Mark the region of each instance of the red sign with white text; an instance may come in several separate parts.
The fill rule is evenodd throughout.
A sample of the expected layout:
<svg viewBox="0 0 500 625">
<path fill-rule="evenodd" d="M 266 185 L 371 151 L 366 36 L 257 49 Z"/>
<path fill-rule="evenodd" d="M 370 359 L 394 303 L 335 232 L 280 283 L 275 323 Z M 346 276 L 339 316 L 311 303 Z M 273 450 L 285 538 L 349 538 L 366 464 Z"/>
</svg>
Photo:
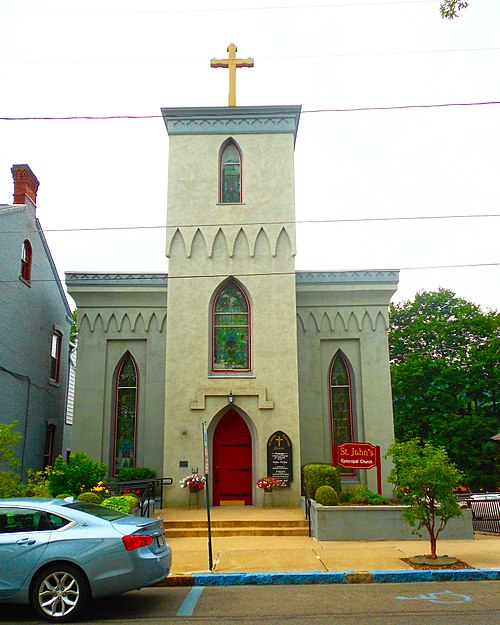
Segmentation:
<svg viewBox="0 0 500 625">
<path fill-rule="evenodd" d="M 380 457 L 380 447 L 365 443 L 348 442 L 338 445 L 333 445 L 333 464 L 341 467 L 355 470 L 362 469 L 370 469 L 377 466 L 377 485 L 378 493 L 381 494 Z"/>
</svg>

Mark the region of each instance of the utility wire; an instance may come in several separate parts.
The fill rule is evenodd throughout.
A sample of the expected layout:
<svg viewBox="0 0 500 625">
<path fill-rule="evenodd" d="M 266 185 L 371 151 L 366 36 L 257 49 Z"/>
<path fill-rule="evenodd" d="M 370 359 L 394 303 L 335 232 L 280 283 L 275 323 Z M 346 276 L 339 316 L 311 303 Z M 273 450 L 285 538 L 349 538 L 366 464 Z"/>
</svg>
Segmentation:
<svg viewBox="0 0 500 625">
<path fill-rule="evenodd" d="M 306 273 L 329 273 L 338 274 L 363 272 L 364 273 L 371 273 L 382 272 L 387 273 L 399 271 L 422 270 L 447 269 L 452 268 L 470 268 L 479 267 L 500 266 L 500 262 L 493 262 L 491 263 L 453 264 L 447 265 L 416 266 L 384 269 L 331 269 L 327 270 L 307 269 L 298 269 L 294 271 L 276 272 L 253 272 L 243 273 L 237 272 L 233 275 L 240 277 L 248 277 L 271 276 L 294 275 Z M 149 273 L 151 279 L 158 279 L 158 276 L 165 276 L 170 281 L 180 279 L 223 278 L 227 277 L 228 273 L 222 274 L 210 274 L 171 276 L 167 272 L 161 271 L 109 271 L 105 272 L 101 271 L 69 271 L 65 274 L 106 275 L 140 275 L 147 280 Z M 30 283 L 48 283 L 55 282 L 58 280 L 52 279 L 31 279 Z M 0 284 L 9 284 L 18 283 L 19 279 L 14 280 L 0 280 Z"/>
<path fill-rule="evenodd" d="M 302 224 L 319 224 L 352 223 L 379 222 L 400 221 L 434 220 L 453 219 L 492 218 L 500 218 L 500 214 L 471 214 L 459 215 L 438 215 L 383 217 L 363 218 L 323 219 L 313 220 L 285 220 L 266 222 L 251 222 L 227 223 L 223 222 L 199 224 L 159 225 L 133 226 L 116 226 L 94 227 L 54 228 L 42 229 L 44 233 L 75 232 L 114 231 L 166 229 L 188 228 L 241 226 L 256 226 L 279 225 Z M 16 230 L 1 230 L 0 234 L 19 234 L 25 232 Z"/>
<path fill-rule="evenodd" d="M 483 101 L 481 102 L 458 102 L 426 104 L 395 105 L 389 106 L 339 108 L 315 109 L 301 111 L 301 114 L 306 114 L 352 112 L 360 112 L 386 110 L 423 109 L 450 107 L 466 107 L 475 106 L 498 105 L 500 101 Z M 108 115 L 94 116 L 90 115 L 84 116 L 44 116 L 10 117 L 0 117 L 0 121 L 63 121 L 86 120 L 125 120 L 148 119 L 156 119 L 163 118 L 163 115 L 155 114 L 151 115 Z M 210 116 L 210 112 L 206 111 L 206 116 Z"/>
</svg>

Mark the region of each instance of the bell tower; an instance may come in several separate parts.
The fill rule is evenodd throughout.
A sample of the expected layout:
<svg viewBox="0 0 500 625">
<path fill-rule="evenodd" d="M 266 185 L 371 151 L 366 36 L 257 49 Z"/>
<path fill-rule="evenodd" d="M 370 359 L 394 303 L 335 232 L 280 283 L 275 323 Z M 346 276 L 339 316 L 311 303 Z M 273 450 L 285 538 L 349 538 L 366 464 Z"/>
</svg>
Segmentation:
<svg viewBox="0 0 500 625">
<path fill-rule="evenodd" d="M 278 430 L 286 433 L 293 445 L 293 480 L 276 494 L 275 505 L 298 505 L 300 496 L 300 472 L 295 270 L 294 146 L 300 113 L 299 106 L 242 107 L 161 109 L 169 136 L 168 208 L 166 253 L 169 259 L 167 317 L 165 448 L 176 451 L 165 458 L 164 474 L 178 476 L 180 463 L 202 468 L 201 423 L 207 422 L 210 441 L 219 421 L 230 407 L 240 415 L 251 433 L 252 457 L 247 470 L 249 474 L 245 502 L 260 505 L 261 494 L 255 487 L 256 480 L 268 474 L 266 445 L 272 434 Z M 175 494 L 179 506 L 185 498 L 180 492 Z"/>
</svg>

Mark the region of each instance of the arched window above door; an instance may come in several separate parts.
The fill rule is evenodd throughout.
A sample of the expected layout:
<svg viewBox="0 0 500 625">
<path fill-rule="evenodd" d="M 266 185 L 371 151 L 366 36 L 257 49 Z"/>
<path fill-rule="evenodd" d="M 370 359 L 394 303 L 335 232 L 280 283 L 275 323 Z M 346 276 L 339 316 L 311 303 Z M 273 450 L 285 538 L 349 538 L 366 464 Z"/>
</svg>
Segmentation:
<svg viewBox="0 0 500 625">
<path fill-rule="evenodd" d="M 213 299 L 212 310 L 212 372 L 236 371 L 244 372 L 250 370 L 250 308 L 248 299 L 242 287 L 233 279 L 229 279 L 220 286 Z"/>
<path fill-rule="evenodd" d="M 118 474 L 121 468 L 128 466 L 135 466 L 137 421 L 138 379 L 138 372 L 136 364 L 131 354 L 127 352 L 119 363 L 115 380 L 115 425 L 114 430 L 115 434 L 114 455 L 113 461 L 114 475 Z"/>
<path fill-rule="evenodd" d="M 334 444 L 340 444 L 353 441 L 353 418 L 352 395 L 352 382 L 349 365 L 346 356 L 340 351 L 338 351 L 332 361 L 330 368 L 330 395 L 331 417 L 332 436 Z"/>
<path fill-rule="evenodd" d="M 225 204 L 233 204 L 242 202 L 242 169 L 241 164 L 242 160 L 240 151 L 234 140 L 228 140 L 223 145 L 220 152 L 219 171 L 219 202 Z"/>
</svg>

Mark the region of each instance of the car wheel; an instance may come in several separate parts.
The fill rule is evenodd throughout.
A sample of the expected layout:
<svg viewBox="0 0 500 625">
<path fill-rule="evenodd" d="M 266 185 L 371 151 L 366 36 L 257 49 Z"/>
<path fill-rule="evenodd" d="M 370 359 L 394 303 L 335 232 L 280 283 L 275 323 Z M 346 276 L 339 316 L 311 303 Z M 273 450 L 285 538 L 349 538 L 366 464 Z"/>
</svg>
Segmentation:
<svg viewBox="0 0 500 625">
<path fill-rule="evenodd" d="M 44 569 L 36 578 L 33 585 L 31 598 L 33 607 L 39 616 L 47 620 L 57 622 L 63 622 L 75 617 L 84 607 L 89 599 L 89 593 L 87 580 L 81 571 L 70 564 L 60 564 Z"/>
</svg>

